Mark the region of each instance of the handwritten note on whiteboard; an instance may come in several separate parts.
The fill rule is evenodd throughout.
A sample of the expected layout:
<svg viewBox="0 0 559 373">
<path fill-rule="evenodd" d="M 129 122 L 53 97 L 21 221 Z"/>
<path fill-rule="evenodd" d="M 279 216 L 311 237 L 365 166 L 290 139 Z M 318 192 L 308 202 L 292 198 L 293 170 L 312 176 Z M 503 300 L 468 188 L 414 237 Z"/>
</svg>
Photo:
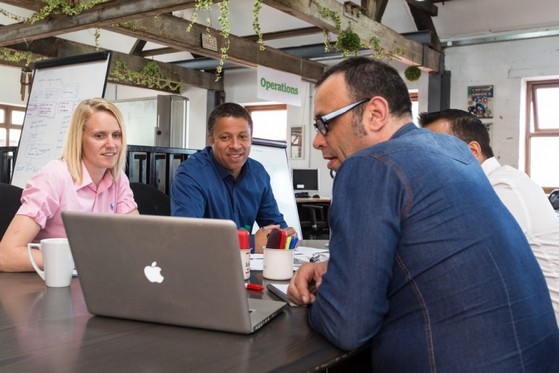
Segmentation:
<svg viewBox="0 0 559 373">
<path fill-rule="evenodd" d="M 105 89 L 110 54 L 102 52 L 93 54 L 46 61 L 37 63 L 35 69 L 32 88 L 29 97 L 11 183 L 23 188 L 29 178 L 50 160 L 60 158 L 68 126 L 74 107 L 81 101 L 88 98 L 102 97 Z"/>
</svg>

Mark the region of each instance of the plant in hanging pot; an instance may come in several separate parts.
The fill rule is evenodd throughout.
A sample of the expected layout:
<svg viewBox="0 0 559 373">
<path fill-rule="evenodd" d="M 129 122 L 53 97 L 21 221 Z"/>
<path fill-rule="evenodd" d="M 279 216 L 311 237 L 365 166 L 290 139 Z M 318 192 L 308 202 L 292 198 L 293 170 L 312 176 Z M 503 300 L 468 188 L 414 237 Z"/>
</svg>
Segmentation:
<svg viewBox="0 0 559 373">
<path fill-rule="evenodd" d="M 362 46 L 361 40 L 358 34 L 355 33 L 350 24 L 346 29 L 342 31 L 338 34 L 338 38 L 336 44 L 335 44 L 337 49 L 342 51 L 343 58 L 351 54 L 354 55 L 358 55 L 359 51 Z"/>
<path fill-rule="evenodd" d="M 412 81 L 418 81 L 421 76 L 421 71 L 418 66 L 410 66 L 405 69 L 404 74 L 407 80 Z"/>
</svg>

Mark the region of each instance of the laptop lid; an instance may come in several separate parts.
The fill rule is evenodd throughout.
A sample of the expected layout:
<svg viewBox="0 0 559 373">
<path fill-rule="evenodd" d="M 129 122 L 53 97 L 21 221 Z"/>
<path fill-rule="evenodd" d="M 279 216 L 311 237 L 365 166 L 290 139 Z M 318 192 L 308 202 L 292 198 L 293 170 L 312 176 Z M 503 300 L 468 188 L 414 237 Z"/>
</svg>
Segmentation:
<svg viewBox="0 0 559 373">
<path fill-rule="evenodd" d="M 244 284 L 236 226 L 232 221 L 224 220 L 144 215 L 125 215 L 67 211 L 62 213 L 64 223 L 87 307 L 92 314 L 153 322 L 240 333 L 252 333 L 281 311 L 286 303 L 268 300 L 249 299 Z"/>
</svg>

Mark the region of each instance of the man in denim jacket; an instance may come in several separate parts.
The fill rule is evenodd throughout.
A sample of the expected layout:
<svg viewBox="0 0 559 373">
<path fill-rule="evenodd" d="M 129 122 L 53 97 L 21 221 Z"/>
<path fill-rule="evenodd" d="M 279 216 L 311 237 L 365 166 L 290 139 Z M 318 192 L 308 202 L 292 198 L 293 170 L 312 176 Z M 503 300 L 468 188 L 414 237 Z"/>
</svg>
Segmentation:
<svg viewBox="0 0 559 373">
<path fill-rule="evenodd" d="M 317 83 L 315 99 L 315 127 L 318 131 L 312 146 L 322 151 L 330 169 L 337 171 L 329 216 L 331 233 L 329 263 L 308 263 L 302 266 L 291 281 L 288 291 L 291 302 L 309 305 L 309 324 L 340 348 L 350 350 L 369 345 L 373 372 L 559 372 L 559 333 L 544 278 L 522 230 L 495 193 L 477 161 L 461 140 L 417 128 L 411 121 L 411 104 L 406 86 L 394 68 L 380 62 L 360 57 L 345 60 L 327 71 Z"/>
</svg>

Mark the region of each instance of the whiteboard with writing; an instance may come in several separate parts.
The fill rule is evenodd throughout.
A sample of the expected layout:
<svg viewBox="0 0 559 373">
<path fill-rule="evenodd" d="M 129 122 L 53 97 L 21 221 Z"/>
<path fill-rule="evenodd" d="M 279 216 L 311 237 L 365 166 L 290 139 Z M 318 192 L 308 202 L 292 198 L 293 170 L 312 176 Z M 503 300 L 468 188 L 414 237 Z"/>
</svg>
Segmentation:
<svg viewBox="0 0 559 373">
<path fill-rule="evenodd" d="M 12 178 L 11 184 L 24 188 L 29 178 L 50 160 L 60 158 L 68 126 L 74 107 L 81 101 L 88 98 L 102 97 L 105 89 L 110 57 L 110 53 L 105 52 L 96 53 L 37 62 L 35 68 L 32 87 L 30 92 Z"/>
<path fill-rule="evenodd" d="M 296 201 L 294 193 L 290 169 L 287 154 L 287 147 L 285 143 L 259 140 L 254 140 L 251 149 L 250 158 L 257 160 L 263 165 L 270 176 L 272 189 L 280 211 L 284 215 L 284 219 L 289 227 L 293 227 L 297 232 L 299 238 L 303 237 L 302 235 Z"/>
</svg>

